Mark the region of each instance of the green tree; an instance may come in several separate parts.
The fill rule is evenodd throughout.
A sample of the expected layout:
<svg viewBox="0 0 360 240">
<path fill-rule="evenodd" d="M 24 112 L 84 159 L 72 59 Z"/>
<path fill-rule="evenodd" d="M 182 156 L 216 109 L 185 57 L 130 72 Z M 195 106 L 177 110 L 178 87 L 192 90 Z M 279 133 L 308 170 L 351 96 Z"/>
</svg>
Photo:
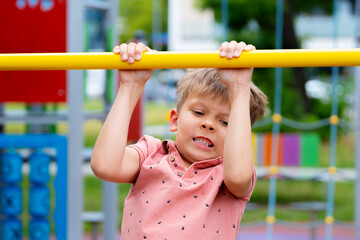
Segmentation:
<svg viewBox="0 0 360 240">
<path fill-rule="evenodd" d="M 120 0 L 119 8 L 119 42 L 126 42 L 132 39 L 135 33 L 140 30 L 144 32 L 147 40 L 150 46 L 152 45 L 151 41 L 152 27 L 152 7 L 153 1 L 145 0 Z M 167 26 L 167 0 L 160 0 L 161 4 L 162 30 L 166 32 Z"/>
</svg>

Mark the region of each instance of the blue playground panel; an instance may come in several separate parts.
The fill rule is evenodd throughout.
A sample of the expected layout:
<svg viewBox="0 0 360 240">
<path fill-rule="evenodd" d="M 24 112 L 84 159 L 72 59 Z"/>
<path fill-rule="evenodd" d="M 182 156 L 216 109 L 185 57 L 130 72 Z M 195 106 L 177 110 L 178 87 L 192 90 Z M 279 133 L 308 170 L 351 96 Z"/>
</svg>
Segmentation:
<svg viewBox="0 0 360 240">
<path fill-rule="evenodd" d="M 55 160 L 57 167 L 57 172 L 53 184 L 55 192 L 55 208 L 52 218 L 55 225 L 55 236 L 57 240 L 66 240 L 67 226 L 66 224 L 67 218 L 67 137 L 54 134 L 39 134 L 17 135 L 10 135 L 0 134 L 0 150 L 7 149 L 9 150 L 1 155 L 1 175 L 0 179 L 1 193 L 1 211 L 5 218 L 1 219 L 1 234 L 0 239 L 5 240 L 22 240 L 22 222 L 17 218 L 22 212 L 22 190 L 18 185 L 22 179 L 22 175 L 21 168 L 23 161 L 22 157 L 14 150 L 18 148 L 28 148 L 37 150 L 29 156 L 30 171 L 29 178 L 31 185 L 29 189 L 29 212 L 32 218 L 29 223 L 29 240 L 38 240 L 49 239 L 50 233 L 50 223 L 48 219 L 50 212 L 50 190 L 47 185 L 50 180 L 49 165 L 51 160 L 49 156 L 40 151 L 41 148 L 52 148 L 56 150 Z"/>
</svg>

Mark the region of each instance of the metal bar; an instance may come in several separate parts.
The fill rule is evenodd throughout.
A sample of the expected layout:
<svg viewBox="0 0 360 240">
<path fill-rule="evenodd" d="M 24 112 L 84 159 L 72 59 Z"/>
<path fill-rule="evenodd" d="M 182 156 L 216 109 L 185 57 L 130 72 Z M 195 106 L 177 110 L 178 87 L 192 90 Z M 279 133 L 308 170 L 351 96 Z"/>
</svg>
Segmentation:
<svg viewBox="0 0 360 240">
<path fill-rule="evenodd" d="M 152 38 L 153 48 L 157 50 L 159 50 L 162 46 L 162 41 L 161 37 L 162 33 L 162 0 L 152 0 Z"/>
<path fill-rule="evenodd" d="M 229 12 L 229 0 L 222 0 L 221 3 L 221 23 L 223 34 L 222 33 L 222 38 L 223 42 L 226 41 L 228 41 L 228 30 Z"/>
<path fill-rule="evenodd" d="M 112 5 L 107 2 L 103 1 L 95 0 L 86 0 L 84 3 L 84 5 L 85 7 L 99 10 L 110 10 L 112 6 Z"/>
<path fill-rule="evenodd" d="M 68 194 L 67 198 L 68 206 L 67 210 L 68 214 L 67 225 L 67 236 L 66 240 L 78 240 L 83 238 L 83 224 L 82 220 L 83 204 L 83 186 L 82 165 L 83 161 L 82 157 L 83 141 L 83 71 L 67 71 L 67 89 L 68 117 L 68 172 Z M 83 1 L 75 0 L 67 0 L 67 52 L 83 51 L 84 47 L 84 18 L 85 8 Z"/>
<path fill-rule="evenodd" d="M 271 175 L 270 180 L 269 194 L 268 209 L 268 216 L 266 228 L 266 240 L 272 240 L 274 236 L 273 237 L 274 226 L 275 222 L 269 221 L 269 217 L 275 217 L 276 206 L 277 184 L 277 179 L 275 175 Z M 276 34 L 275 45 L 276 49 L 282 49 L 283 29 L 284 7 L 284 0 L 276 0 Z M 278 165 L 277 160 L 280 153 L 278 148 L 280 141 L 279 135 L 280 127 L 280 122 L 273 122 L 272 132 L 271 153 L 271 166 L 274 167 Z M 275 95 L 274 110 L 273 114 L 281 114 L 282 84 L 282 68 L 277 67 L 275 70 Z"/>
<path fill-rule="evenodd" d="M 102 207 L 105 217 L 103 224 L 103 232 L 104 240 L 110 240 L 117 239 L 118 227 L 118 184 L 102 181 L 102 188 L 103 189 L 102 196 L 102 201 L 103 207 Z M 116 25 L 116 21 L 118 14 L 119 4 L 119 0 L 108 0 L 108 2 L 112 7 L 106 11 L 105 28 L 108 30 L 113 29 L 109 32 L 107 32 L 106 39 L 107 39 L 105 49 L 112 49 L 112 46 L 117 42 L 114 29 L 111 27 Z M 112 88 L 106 90 L 108 95 L 111 90 L 111 96 L 115 96 L 116 92 L 115 81 L 112 81 L 111 77 L 115 76 L 113 71 L 107 71 L 107 86 L 112 86 Z M 110 107 L 110 98 L 106 98 L 106 108 Z"/>
<path fill-rule="evenodd" d="M 0 124 L 4 124 L 8 122 L 24 122 L 30 124 L 36 123 L 41 124 L 55 124 L 55 123 L 67 121 L 69 117 L 67 113 L 63 114 L 60 113 L 56 114 L 50 114 L 34 115 L 32 116 L 24 114 L 7 114 L 0 116 Z M 97 119 L 103 121 L 106 117 L 108 113 L 107 111 L 102 111 L 104 112 L 85 112 L 83 115 L 83 120 L 93 119 Z"/>
<path fill-rule="evenodd" d="M 60 115 L 44 115 L 32 116 L 26 115 L 22 116 L 16 115 L 7 115 L 5 116 L 1 116 L 0 119 L 0 124 L 4 124 L 8 122 L 25 122 L 29 124 L 35 124 L 33 123 L 40 124 L 53 124 L 58 122 L 65 121 L 67 120 L 67 116 L 63 115 L 59 116 Z"/>
<path fill-rule="evenodd" d="M 220 58 L 217 51 L 199 52 L 187 52 L 167 51 L 161 52 L 146 52 L 141 60 L 133 64 L 129 64 L 120 60 L 120 56 L 109 52 L 73 53 L 55 53 L 11 54 L 0 54 L 0 71 L 13 70 L 11 71 L 28 70 L 61 70 L 92 69 L 149 69 L 190 68 L 233 68 L 256 67 L 260 68 L 275 67 L 314 67 L 337 66 L 360 66 L 360 48 L 352 49 L 334 49 L 312 50 L 308 49 L 286 50 L 256 50 L 248 52 L 244 52 L 239 58 L 229 60 L 225 58 Z"/>
<path fill-rule="evenodd" d="M 117 235 L 118 211 L 118 184 L 113 183 L 104 181 L 102 182 L 103 200 L 103 209 L 105 213 L 104 226 L 103 224 L 104 235 L 104 239 L 106 240 L 110 240 L 117 239 Z"/>
<path fill-rule="evenodd" d="M 332 67 L 332 98 L 331 116 L 338 116 L 338 96 L 337 91 L 339 79 L 339 67 Z M 334 174 L 329 173 L 328 190 L 327 197 L 327 201 L 326 216 L 333 218 L 334 212 L 335 185 L 334 178 Z M 337 137 L 338 129 L 337 125 L 330 125 L 330 152 L 329 167 L 336 167 L 337 147 Z M 336 48 L 338 44 L 339 14 L 339 0 L 333 0 L 333 39 L 334 45 Z M 325 240 L 331 240 L 333 237 L 333 224 L 325 221 L 326 223 Z"/>
<path fill-rule="evenodd" d="M 354 190 L 355 194 L 354 201 L 356 203 L 360 203 L 360 67 L 354 67 L 355 91 L 355 102 L 354 109 L 356 109 L 355 133 L 355 168 L 357 173 L 355 181 L 355 185 Z M 356 21 L 355 19 L 356 25 L 355 29 L 356 37 L 357 47 L 360 47 L 360 7 L 360 0 L 355 0 L 355 13 Z M 354 217 L 355 223 L 355 239 L 360 240 L 360 204 L 355 204 Z"/>
<path fill-rule="evenodd" d="M 168 0 L 168 11 L 167 13 L 168 19 L 167 23 L 168 27 L 168 49 L 173 51 L 174 50 L 178 49 L 182 46 L 181 41 L 182 43 L 183 28 L 184 30 L 182 18 L 183 10 L 183 2 L 185 1 L 172 0 Z"/>
<path fill-rule="evenodd" d="M 356 102 L 355 104 L 357 112 L 356 114 L 355 135 L 355 168 L 357 173 L 355 181 L 355 185 L 354 189 L 355 193 L 355 203 L 359 203 L 360 201 L 360 67 L 356 67 L 354 71 L 355 79 L 356 95 L 355 93 L 356 98 Z M 355 230 L 356 228 L 355 235 L 355 239 L 360 240 L 360 208 L 359 204 L 355 204 L 355 214 L 354 212 L 355 218 Z M 359 15 L 360 13 L 360 0 L 359 2 Z M 359 39 L 358 41 L 358 45 L 360 43 Z"/>
</svg>

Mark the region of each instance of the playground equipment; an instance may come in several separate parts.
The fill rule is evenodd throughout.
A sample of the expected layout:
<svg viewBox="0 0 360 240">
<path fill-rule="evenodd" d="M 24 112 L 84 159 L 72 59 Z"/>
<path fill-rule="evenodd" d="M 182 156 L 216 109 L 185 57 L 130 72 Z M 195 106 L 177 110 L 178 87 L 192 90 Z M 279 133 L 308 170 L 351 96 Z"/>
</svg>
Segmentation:
<svg viewBox="0 0 360 240">
<path fill-rule="evenodd" d="M 1 215 L 6 216 L 1 219 L 1 233 L 0 238 L 5 240 L 10 239 L 19 240 L 23 238 L 23 225 L 18 216 L 23 213 L 23 193 L 26 189 L 21 189 L 19 185 L 22 180 L 22 166 L 24 161 L 23 156 L 14 150 L 21 148 L 36 149 L 28 158 L 30 169 L 29 179 L 30 185 L 28 192 L 29 197 L 28 204 L 30 219 L 28 227 L 29 239 L 34 240 L 45 240 L 50 238 L 50 222 L 53 222 L 55 226 L 55 235 L 57 239 L 66 239 L 67 227 L 67 212 L 63 210 L 67 208 L 67 142 L 66 137 L 53 134 L 45 135 L 0 135 L 0 150 L 4 152 L 0 154 L 1 170 L 1 179 L 0 183 L 1 189 Z M 52 184 L 55 192 L 55 199 L 50 199 L 50 170 L 49 166 L 51 159 L 49 155 L 43 152 L 43 148 L 52 148 L 55 152 L 54 161 L 57 169 L 55 177 Z M 56 203 L 53 213 L 50 209 L 51 202 Z"/>
<path fill-rule="evenodd" d="M 319 152 L 320 138 L 317 134 L 313 133 L 304 133 L 300 134 L 279 134 L 279 140 L 277 162 L 276 166 L 308 167 L 313 167 L 318 166 Z M 253 134 L 253 143 L 255 164 L 258 166 L 271 166 L 271 155 L 272 149 L 271 149 L 273 137 L 271 133 L 267 133 L 263 134 Z"/>
<path fill-rule="evenodd" d="M 95 59 L 91 59 L 91 54 L 80 54 L 76 56 L 71 54 L 64 54 L 63 56 L 56 54 L 45 54 L 34 56 L 28 55 L 29 59 L 40 57 L 44 57 L 44 59 L 38 63 L 29 67 L 26 62 L 22 62 L 24 66 L 20 64 L 23 55 L 5 55 L 5 57 L 19 58 L 21 60 L 17 64 L 17 69 L 26 68 L 27 70 L 34 69 L 41 69 L 46 62 L 52 62 L 50 68 L 46 66 L 47 69 L 56 69 L 74 66 L 77 68 L 82 64 L 79 59 L 85 60 L 87 56 L 90 60 L 89 64 L 91 68 L 104 67 L 128 69 L 160 67 L 200 67 L 193 62 L 189 61 L 185 62 L 186 59 L 196 59 L 200 57 L 207 59 L 206 54 L 193 53 L 194 55 L 185 52 L 183 56 L 179 53 L 174 54 L 170 53 L 145 53 L 143 66 L 142 60 L 134 64 L 129 64 L 121 62 L 119 56 L 109 53 L 102 56 L 116 63 L 118 65 L 98 65 L 92 61 L 103 54 L 92 54 Z M 268 217 L 266 218 L 267 230 L 267 239 L 272 239 L 272 230 L 276 221 L 275 216 L 275 208 L 276 184 L 278 173 L 278 166 L 281 165 L 281 154 L 286 154 L 286 151 L 280 151 L 280 149 L 284 150 L 288 149 L 285 145 L 290 145 L 299 152 L 301 148 L 307 144 L 297 136 L 283 135 L 279 135 L 279 127 L 283 120 L 279 107 L 280 99 L 275 99 L 275 110 L 272 117 L 273 129 L 272 138 L 269 142 L 269 136 L 265 136 L 265 140 L 263 142 L 265 146 L 265 151 L 269 152 L 270 156 L 266 157 L 263 161 L 270 165 L 270 196 Z M 325 219 L 327 239 L 330 239 L 333 225 L 336 222 L 333 216 L 335 176 L 337 171 L 335 163 L 336 134 L 336 130 L 341 120 L 337 116 L 337 99 L 333 100 L 333 110 L 330 118 L 325 120 L 331 129 L 331 154 L 330 165 L 328 171 L 328 200 L 326 209 L 327 215 Z M 353 49 L 349 50 L 326 50 L 323 56 L 329 59 L 325 64 L 332 66 L 336 65 L 355 66 L 360 64 L 356 56 L 360 53 L 359 49 Z M 236 62 L 240 63 L 242 59 L 247 57 L 250 62 L 254 64 L 263 61 L 263 65 L 267 60 L 261 56 L 262 51 L 256 49 L 256 51 L 245 53 L 238 59 L 233 60 L 221 59 L 215 53 L 211 53 L 214 67 L 226 67 L 228 63 L 230 67 L 244 67 L 244 65 L 235 65 Z M 280 66 L 286 62 L 287 66 L 302 66 L 298 63 L 292 65 L 297 61 L 286 61 L 286 56 L 292 57 L 291 54 L 302 56 L 306 56 L 309 50 L 297 50 L 293 52 L 286 50 L 269 51 L 274 55 L 279 54 L 280 60 L 267 67 Z M 281 97 L 281 88 L 277 82 L 275 94 Z M 68 55 L 73 61 L 69 60 L 69 62 L 64 64 L 62 57 Z M 297 160 L 285 160 L 298 166 L 301 161 Z M 311 141 L 310 145 L 316 145 L 316 137 L 310 137 Z M 308 56 L 315 58 L 312 54 L 321 54 L 322 51 L 315 51 Z M 304 66 L 308 66 L 310 60 L 301 62 Z M 324 126 L 324 123 L 315 123 L 316 127 Z M 333 90 L 337 85 L 336 78 L 333 82 Z M 286 138 L 287 140 L 284 146 L 280 144 L 285 142 L 280 140 Z M 338 55 L 336 57 L 328 57 L 332 54 Z M 54 58 L 49 61 L 45 61 L 46 58 Z M 211 67 L 211 60 L 206 66 Z M 7 70 L 4 66 L 1 70 Z M 336 98 L 336 94 L 333 94 L 333 98 Z M 246 65 L 246 67 L 251 67 L 251 65 Z M 301 141 L 303 145 L 298 145 Z M 259 57 L 259 61 L 255 60 Z M 260 53 L 257 56 L 256 52 Z M 271 58 L 276 60 L 276 57 Z M 174 60 L 181 59 L 178 61 Z"/>
<path fill-rule="evenodd" d="M 276 203 L 276 195 L 278 175 L 277 159 L 280 153 L 279 148 L 280 140 L 279 136 L 280 129 L 280 125 L 285 123 L 281 114 L 282 82 L 282 68 L 275 68 L 275 97 L 273 114 L 272 119 L 272 130 L 273 140 L 271 146 L 271 158 L 269 195 L 268 208 L 268 214 L 265 220 L 266 224 L 266 239 L 269 240 L 273 239 L 274 228 L 277 221 L 275 217 Z M 332 64 L 332 81 L 331 112 L 328 121 L 330 125 L 330 154 L 329 165 L 327 173 L 327 184 L 328 182 L 326 209 L 326 216 L 323 222 L 325 226 L 325 235 L 326 239 L 332 239 L 332 234 L 333 228 L 336 223 L 334 216 L 335 178 L 337 174 L 336 161 L 337 134 L 340 121 L 338 115 L 338 96 L 336 93 L 336 87 L 338 86 L 339 74 L 339 67 Z M 276 23 L 276 49 L 282 49 L 284 9 L 284 0 L 277 0 Z M 334 29 L 333 34 L 334 46 L 337 46 L 338 31 L 339 27 L 338 0 L 333 0 L 333 23 Z M 355 205 L 356 210 L 355 219 L 355 227 L 357 238 L 360 239 L 360 232 L 359 228 L 360 214 L 359 207 Z M 356 180 L 356 186 L 355 188 L 357 203 L 360 196 L 358 192 L 360 191 L 360 177 L 358 176 Z M 357 171 L 360 172 L 360 161 L 359 154 L 357 154 L 356 159 Z M 322 127 L 319 125 L 313 126 L 317 124 L 308 124 L 315 128 Z M 356 149 L 359 147 L 359 138 L 357 138 Z M 356 75 L 357 86 L 358 85 L 359 75 Z M 358 133 L 356 137 L 360 136 Z M 360 116 L 358 111 L 358 117 Z"/>
<path fill-rule="evenodd" d="M 66 121 L 68 125 L 66 167 L 66 178 L 67 182 L 65 198 L 57 202 L 61 212 L 65 214 L 64 227 L 54 226 L 63 234 L 56 239 L 81 239 L 83 235 L 83 222 L 88 219 L 83 219 L 83 178 L 82 169 L 84 157 L 83 152 L 83 134 L 82 129 L 84 118 L 103 118 L 106 112 L 90 116 L 83 113 L 83 91 L 84 71 L 47 71 L 35 72 L 4 72 L 0 74 L 1 83 L 0 112 L 4 102 L 48 103 L 68 102 L 68 114 L 50 115 L 42 114 L 35 116 L 11 116 L 0 114 L 0 124 L 17 121 L 32 124 L 52 124 Z M 0 40 L 0 52 L 64 52 L 86 51 L 85 40 L 86 13 L 90 11 L 101 12 L 104 17 L 101 22 L 102 30 L 107 35 L 100 38 L 104 41 L 103 51 L 110 51 L 105 45 L 113 47 L 115 40 L 115 33 L 114 29 L 118 8 L 118 0 L 112 0 L 103 1 L 97 0 L 92 1 L 64 0 L 59 1 L 53 0 L 42 0 L 30 1 L 18 0 L 16 1 L 6 1 L 1 4 L 0 22 L 3 27 L 2 31 L 9 33 Z M 117 232 L 117 185 L 103 182 L 103 214 L 107 217 L 102 219 L 105 239 L 115 239 Z M 32 199 L 36 200 L 39 184 L 34 182 Z M 108 80 L 115 76 L 109 71 Z M 8 217 L 1 213 L 0 218 Z M 112 85 L 110 89 L 116 89 Z M 22 43 L 26 42 L 26 46 Z"/>
<path fill-rule="evenodd" d="M 69 187 L 70 197 L 66 200 L 72 204 L 66 210 L 74 217 L 68 218 L 67 225 L 68 239 L 81 239 L 81 226 L 80 219 L 82 208 L 82 183 L 80 170 L 82 157 L 78 150 L 82 148 L 81 130 L 82 126 L 82 78 L 83 74 L 79 71 L 68 71 L 69 81 L 69 102 L 70 109 L 68 119 L 70 123 L 69 136 L 69 169 L 69 182 L 73 182 Z M 267 53 L 278 54 L 279 57 L 275 65 L 273 56 L 270 60 L 266 57 L 262 59 L 264 65 L 255 65 L 257 58 L 261 61 L 261 54 L 265 54 L 262 50 L 258 50 L 243 54 L 241 58 L 229 61 L 219 58 L 217 53 L 213 52 L 205 58 L 197 55 L 197 63 L 189 62 L 193 55 L 186 55 L 180 62 L 183 67 L 206 67 L 203 65 L 194 65 L 207 59 L 212 59 L 207 67 L 217 67 L 225 66 L 230 67 L 236 67 L 231 63 L 238 63 L 247 58 L 246 62 L 252 61 L 253 65 L 235 65 L 238 67 L 279 67 L 284 66 L 289 67 L 294 66 L 298 67 L 313 66 L 318 66 L 326 60 L 325 66 L 359 66 L 358 49 L 350 49 L 343 52 L 336 52 L 340 50 L 332 50 L 316 60 L 316 52 L 311 52 L 315 55 L 309 55 L 306 50 L 292 50 L 295 52 L 286 52 L 289 50 L 266 50 Z M 51 61 L 50 57 L 61 58 L 61 54 L 39 55 L 47 59 L 40 64 L 36 63 L 34 55 L 21 56 L 15 55 L 2 55 L 6 58 L 13 57 L 21 59 L 21 57 L 29 57 L 36 67 L 42 67 L 41 64 L 46 64 L 50 63 L 50 69 L 63 69 L 67 68 L 72 69 L 97 68 L 108 68 L 98 63 L 110 60 L 111 64 L 116 63 L 109 68 L 144 68 L 143 62 L 152 62 L 147 67 L 151 67 L 164 68 L 168 68 L 172 66 L 176 68 L 182 67 L 179 65 L 171 65 L 170 56 L 174 60 L 174 56 L 160 53 L 146 53 L 142 61 L 131 65 L 125 63 L 121 63 L 119 57 L 109 53 L 103 54 L 99 53 L 94 56 L 83 54 L 64 54 L 66 60 L 69 64 L 62 62 L 62 67 L 57 60 Z M 334 178 L 336 174 L 336 162 L 334 158 L 336 155 L 336 132 L 340 121 L 331 121 L 331 159 L 328 173 L 330 181 L 328 194 L 327 217 L 323 220 L 327 228 L 327 239 L 331 239 L 331 230 L 335 220 L 333 216 L 333 212 Z M 271 148 L 273 149 L 270 162 L 275 167 L 278 159 L 279 129 L 280 124 L 285 123 L 285 119 L 282 119 L 280 106 L 281 100 L 281 69 L 276 68 L 276 98 L 273 119 L 273 138 Z M 267 235 L 267 239 L 271 239 L 273 226 L 276 224 L 275 214 L 276 196 L 276 179 L 278 172 L 276 167 L 271 171 L 271 185 L 268 217 L 266 219 L 266 223 L 268 227 Z M 69 38 L 77 40 L 70 41 L 69 48 L 69 52 L 81 51 L 83 35 L 81 31 L 70 24 L 69 26 L 70 30 Z M 82 11 L 78 10 L 82 8 L 80 1 L 70 1 L 69 8 L 70 16 L 69 23 L 82 21 Z M 331 114 L 332 119 L 338 119 L 337 114 L 337 103 L 336 94 L 333 94 L 333 110 Z M 296 60 L 296 53 L 298 56 L 305 55 L 312 57 L 309 59 Z M 333 84 L 333 90 L 337 85 L 337 81 L 334 77 Z M 277 40 L 277 48 L 281 48 L 281 40 Z M 217 60 L 228 65 L 216 65 Z M 277 32 L 281 33 L 282 26 L 277 27 Z M 85 64 L 80 61 L 87 61 L 93 57 L 94 59 Z M 102 9 L 106 9 L 106 6 L 99 4 Z M 7 60 L 3 60 L 1 65 L 5 62 L 14 62 Z M 18 60 L 15 65 L 22 66 Z M 74 68 L 69 67 L 71 64 L 77 65 Z M 282 1 L 277 1 L 280 7 Z M 290 59 L 288 59 L 291 54 L 295 54 Z M 337 62 L 340 55 L 341 62 Z M 317 54 L 323 54 L 320 50 Z M 163 66 L 157 65 L 163 62 Z M 113 220 L 107 216 L 106 219 Z M 335 74 L 339 70 L 334 70 Z M 26 68 L 25 63 L 22 67 Z M 78 61 L 74 63 L 75 58 Z M 9 71 L 13 65 L 8 68 Z M 1 70 L 7 70 L 7 67 Z M 109 232 L 105 230 L 105 234 Z"/>
<path fill-rule="evenodd" d="M 296 50 L 256 50 L 248 52 L 244 52 L 239 58 L 229 60 L 225 58 L 220 58 L 218 52 L 214 51 L 206 52 L 146 52 L 141 60 L 133 64 L 129 64 L 120 60 L 120 56 L 112 53 L 51 53 L 23 54 L 0 54 L 0 70 L 49 70 L 80 69 L 150 69 L 157 68 L 161 69 L 178 68 L 228 68 L 251 67 L 263 68 L 264 67 L 303 67 L 354 66 L 360 66 L 360 49 L 324 49 L 322 50 L 298 49 Z"/>
</svg>

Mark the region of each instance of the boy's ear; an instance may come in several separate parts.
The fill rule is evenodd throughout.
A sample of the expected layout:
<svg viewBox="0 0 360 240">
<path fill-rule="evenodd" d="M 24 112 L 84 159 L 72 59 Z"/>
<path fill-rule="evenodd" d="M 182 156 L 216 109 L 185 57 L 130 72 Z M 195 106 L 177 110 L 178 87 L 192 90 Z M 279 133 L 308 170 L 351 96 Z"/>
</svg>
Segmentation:
<svg viewBox="0 0 360 240">
<path fill-rule="evenodd" d="M 170 131 L 172 132 L 176 132 L 177 130 L 178 118 L 178 114 L 176 109 L 172 109 L 170 113 L 169 126 Z"/>
</svg>

